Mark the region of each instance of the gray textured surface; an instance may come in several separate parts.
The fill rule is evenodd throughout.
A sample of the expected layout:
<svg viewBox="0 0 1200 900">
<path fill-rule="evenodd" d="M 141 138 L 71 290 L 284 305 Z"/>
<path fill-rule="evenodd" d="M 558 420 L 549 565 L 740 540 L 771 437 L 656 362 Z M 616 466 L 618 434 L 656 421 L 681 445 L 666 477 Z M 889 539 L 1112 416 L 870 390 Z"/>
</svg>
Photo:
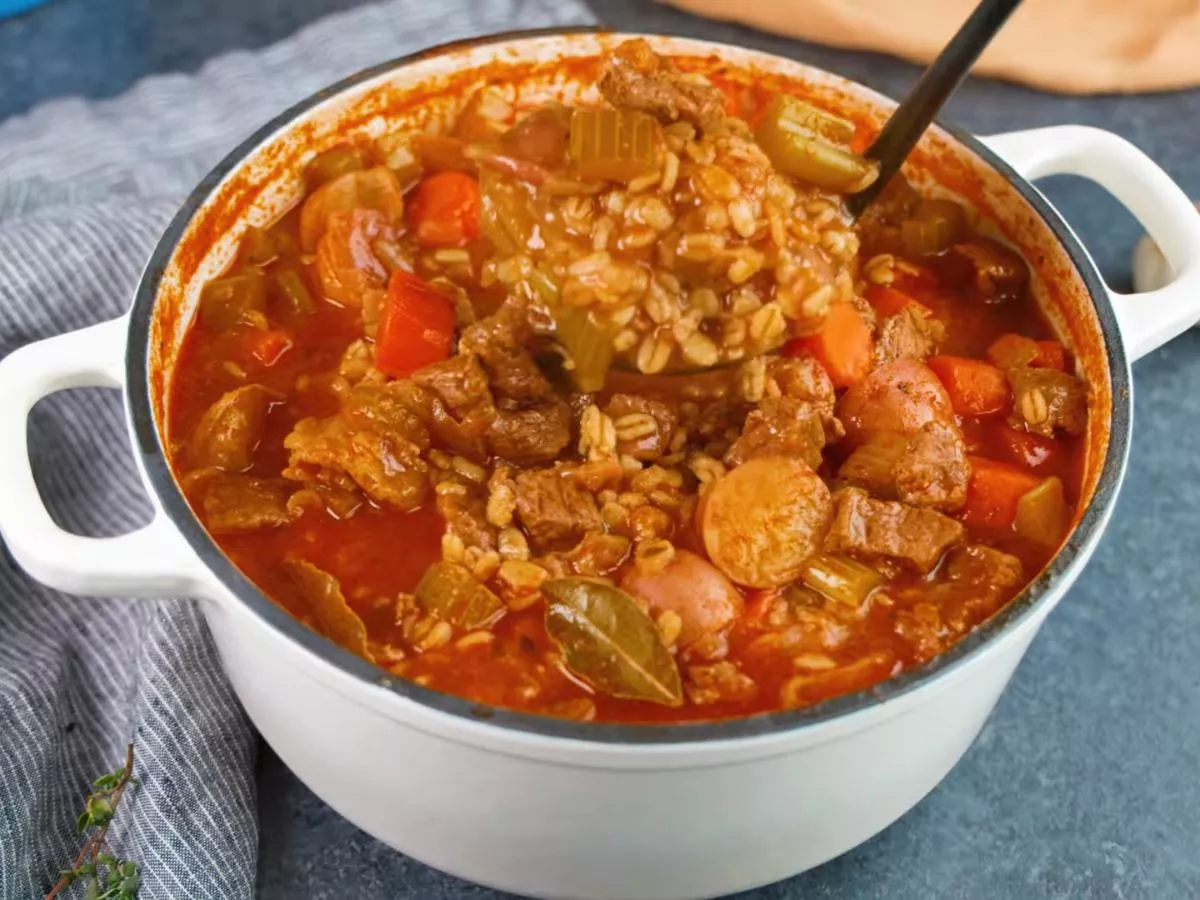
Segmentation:
<svg viewBox="0 0 1200 900">
<path fill-rule="evenodd" d="M 884 834 L 826 866 L 746 898 L 1191 898 L 1200 896 L 1200 605 L 1193 562 L 1200 517 L 1200 333 L 1193 332 L 1135 366 L 1136 425 L 1129 473 L 1112 525 L 1091 565 L 1042 631 L 976 746 L 928 799 Z M 349 0 L 210 0 L 206 3 L 166 4 L 152 0 L 56 0 L 43 10 L 0 26 L 0 117 L 58 92 L 113 93 L 144 71 L 192 67 L 215 51 L 267 42 L 314 15 L 355 4 Z M 440 875 L 388 850 L 335 816 L 265 752 L 260 760 L 261 898 L 490 898 L 498 895 Z M 980 133 L 1066 122 L 1095 124 L 1119 132 L 1144 148 L 1194 196 L 1200 196 L 1200 147 L 1195 136 L 1200 93 L 1067 100 L 993 82 L 965 85 L 947 117 Z M 758 46 L 814 62 L 896 96 L 912 81 L 913 67 L 876 56 L 829 51 L 689 18 L 638 0 L 592 0 L 599 15 L 615 27 L 695 34 Z M 1127 287 L 1129 252 L 1138 232 L 1130 217 L 1096 188 L 1064 179 L 1049 184 L 1048 192 L 1078 230 L 1112 284 Z"/>
</svg>

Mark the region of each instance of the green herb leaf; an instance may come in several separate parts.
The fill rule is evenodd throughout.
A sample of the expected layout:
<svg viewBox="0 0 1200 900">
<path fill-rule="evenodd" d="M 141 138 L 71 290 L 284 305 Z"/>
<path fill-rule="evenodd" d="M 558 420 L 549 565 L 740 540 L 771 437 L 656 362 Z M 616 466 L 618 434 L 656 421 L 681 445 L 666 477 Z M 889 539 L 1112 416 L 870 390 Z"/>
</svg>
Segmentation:
<svg viewBox="0 0 1200 900">
<path fill-rule="evenodd" d="M 122 772 L 117 772 L 105 774 L 98 778 L 93 782 L 93 786 L 101 790 L 107 790 L 115 787 L 119 780 Z"/>
<path fill-rule="evenodd" d="M 602 693 L 615 697 L 650 701 L 668 706 L 680 706 L 683 700 L 681 680 L 675 660 L 662 642 L 657 627 L 631 596 L 606 582 L 581 578 L 565 578 L 545 582 L 541 588 L 549 598 L 546 609 L 546 628 L 563 654 L 564 662 L 570 670 Z"/>
</svg>

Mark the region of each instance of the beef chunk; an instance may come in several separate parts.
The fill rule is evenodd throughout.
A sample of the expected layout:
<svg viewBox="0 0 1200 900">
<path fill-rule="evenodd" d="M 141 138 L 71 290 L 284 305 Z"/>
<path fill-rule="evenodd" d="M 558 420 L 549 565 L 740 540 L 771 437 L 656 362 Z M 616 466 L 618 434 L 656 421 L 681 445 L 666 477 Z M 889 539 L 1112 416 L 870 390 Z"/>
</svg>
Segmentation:
<svg viewBox="0 0 1200 900">
<path fill-rule="evenodd" d="M 902 358 L 924 360 L 935 353 L 938 347 L 946 338 L 946 330 L 940 321 L 923 313 L 910 304 L 897 313 L 883 320 L 880 327 L 873 357 L 877 366 Z"/>
<path fill-rule="evenodd" d="M 623 42 L 612 52 L 599 82 L 600 92 L 614 107 L 645 111 L 668 123 L 684 119 L 703 126 L 720 121 L 724 117 L 725 104 L 724 97 L 718 88 L 706 82 L 693 80 L 678 70 L 670 60 L 656 55 L 646 40 L 637 39 Z"/>
<path fill-rule="evenodd" d="M 834 493 L 834 513 L 833 522 L 825 538 L 824 549 L 830 553 L 850 553 L 870 557 L 883 557 L 904 562 L 921 572 L 930 572 L 948 548 L 962 541 L 965 535 L 963 524 L 935 511 L 915 508 L 896 502 L 871 500 L 865 491 L 855 488 L 844 488 Z"/>
<path fill-rule="evenodd" d="M 446 526 L 447 532 L 460 537 L 467 548 L 477 548 L 484 551 L 496 550 L 497 540 L 496 530 L 488 522 L 486 512 L 486 500 L 481 491 L 468 490 L 463 493 L 438 493 L 436 500 L 437 509 Z"/>
<path fill-rule="evenodd" d="M 908 505 L 951 511 L 960 509 L 965 503 L 970 472 L 966 446 L 962 434 L 956 426 L 933 420 L 926 424 L 909 442 L 893 468 L 897 497 Z"/>
<path fill-rule="evenodd" d="M 253 453 L 260 440 L 267 412 L 271 404 L 283 400 L 279 394 L 261 385 L 251 384 L 227 392 L 204 413 L 194 430 L 187 447 L 189 460 L 194 467 L 215 467 L 233 472 L 242 471 L 251 467 Z"/>
<path fill-rule="evenodd" d="M 426 366 L 412 375 L 411 380 L 416 384 L 438 395 L 451 413 L 460 421 L 490 416 L 493 406 L 492 397 L 487 375 L 474 354 L 461 353 L 448 359 Z"/>
<path fill-rule="evenodd" d="M 345 481 L 337 475 L 347 476 L 373 501 L 405 510 L 417 509 L 425 501 L 428 488 L 427 465 L 420 457 L 421 446 L 394 428 L 383 425 L 366 417 L 341 413 L 325 419 L 310 418 L 301 420 L 284 440 L 284 447 L 290 451 L 289 464 L 282 474 L 287 478 L 307 484 L 334 486 L 344 490 Z"/>
<path fill-rule="evenodd" d="M 970 470 L 965 442 L 958 426 L 935 420 L 927 423 L 911 437 L 890 433 L 879 435 L 858 448 L 845 461 L 837 473 L 841 481 L 864 488 L 878 498 L 899 500 L 909 505 L 951 511 L 960 509 L 965 502 Z"/>
<path fill-rule="evenodd" d="M 953 549 L 948 555 L 945 570 L 948 581 L 981 587 L 1012 588 L 1022 585 L 1023 580 L 1023 568 L 1020 560 L 1013 556 L 983 545 L 969 545 Z"/>
<path fill-rule="evenodd" d="M 614 421 L 618 436 L 617 453 L 645 461 L 655 460 L 668 453 L 676 425 L 676 416 L 672 409 L 662 402 L 636 395 L 614 394 L 602 411 Z"/>
<path fill-rule="evenodd" d="M 1008 376 L 1014 395 L 1013 410 L 1009 417 L 1009 424 L 1046 437 L 1051 437 L 1057 429 L 1075 436 L 1084 433 L 1087 421 L 1087 389 L 1081 380 L 1069 374 L 1050 369 L 1019 366 L 1009 369 Z"/>
<path fill-rule="evenodd" d="M 574 546 L 590 531 L 602 531 L 604 526 L 593 496 L 575 483 L 568 473 L 555 469 L 522 471 L 515 477 L 517 518 L 525 530 L 535 550 L 542 552 L 567 550 Z"/>
<path fill-rule="evenodd" d="M 487 374 L 496 398 L 526 404 L 541 401 L 551 393 L 552 387 L 533 359 L 523 348 L 534 333 L 524 303 L 511 300 L 504 303 L 493 315 L 486 317 L 464 329 L 459 344 L 459 353 L 471 353 L 477 356 Z"/>
<path fill-rule="evenodd" d="M 362 384 L 347 393 L 344 399 L 341 414 L 350 420 L 368 422 L 381 432 L 415 444 L 421 450 L 427 450 L 430 444 L 428 432 L 412 402 L 405 383 L 394 382 L 380 385 Z"/>
<path fill-rule="evenodd" d="M 216 535 L 241 533 L 285 525 L 291 521 L 287 506 L 290 488 L 288 481 L 277 478 L 259 478 L 243 474 L 232 474 L 210 470 L 208 477 L 204 478 L 201 485 L 203 519 L 208 530 Z"/>
<path fill-rule="evenodd" d="M 399 381 L 388 384 L 384 390 L 396 398 L 397 402 L 417 417 L 418 422 L 428 430 L 437 443 L 457 454 L 477 462 L 483 462 L 487 456 L 485 435 L 496 414 L 489 395 L 471 407 L 461 419 L 456 416 L 439 393 L 421 386 L 414 381 Z"/>
<path fill-rule="evenodd" d="M 724 458 L 726 465 L 733 467 L 759 456 L 792 456 L 802 459 L 814 470 L 821 465 L 826 436 L 821 417 L 812 404 L 806 401 L 782 397 L 763 400 L 759 407 L 747 416 L 741 435 L 729 449 Z"/>
<path fill-rule="evenodd" d="M 570 443 L 572 416 L 570 407 L 564 400 L 555 400 L 525 409 L 497 411 L 486 436 L 491 452 L 497 457 L 519 465 L 529 465 L 550 462 Z"/>
<path fill-rule="evenodd" d="M 1021 296 L 1029 280 L 1029 271 L 1026 263 L 1017 251 L 995 240 L 977 236 L 968 241 L 953 245 L 947 254 L 948 262 L 964 271 L 977 292 L 986 300 L 997 301 L 1017 298 Z"/>
</svg>

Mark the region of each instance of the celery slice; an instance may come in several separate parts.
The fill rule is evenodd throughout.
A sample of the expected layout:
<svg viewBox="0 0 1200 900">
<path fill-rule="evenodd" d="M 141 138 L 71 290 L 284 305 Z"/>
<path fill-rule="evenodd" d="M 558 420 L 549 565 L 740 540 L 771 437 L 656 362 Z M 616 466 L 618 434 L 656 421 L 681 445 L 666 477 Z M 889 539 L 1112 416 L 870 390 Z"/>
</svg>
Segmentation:
<svg viewBox="0 0 1200 900">
<path fill-rule="evenodd" d="M 584 180 L 627 182 L 656 171 L 663 142 L 662 127 L 651 115 L 631 109 L 576 109 L 571 116 L 569 154 L 575 164 L 578 176 Z"/>
<path fill-rule="evenodd" d="M 800 577 L 801 581 L 808 587 L 829 599 L 852 608 L 857 609 L 882 582 L 884 578 L 872 568 L 847 557 L 824 554 L 816 554 L 807 561 Z"/>
</svg>

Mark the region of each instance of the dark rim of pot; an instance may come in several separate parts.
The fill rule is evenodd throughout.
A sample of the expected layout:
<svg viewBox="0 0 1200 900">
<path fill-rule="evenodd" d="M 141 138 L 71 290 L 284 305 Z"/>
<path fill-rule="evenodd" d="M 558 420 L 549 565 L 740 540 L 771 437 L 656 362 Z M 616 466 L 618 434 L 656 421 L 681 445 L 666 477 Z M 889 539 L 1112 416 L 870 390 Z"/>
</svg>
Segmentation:
<svg viewBox="0 0 1200 900">
<path fill-rule="evenodd" d="M 437 46 L 369 68 L 310 96 L 274 118 L 238 146 L 198 184 L 159 241 L 140 280 L 130 315 L 126 369 L 126 399 L 145 472 L 166 513 L 201 560 L 242 603 L 263 621 L 315 655 L 369 685 L 378 686 L 434 710 L 506 730 L 582 742 L 637 745 L 693 743 L 745 739 L 807 728 L 885 703 L 927 685 L 978 655 L 986 646 L 1019 627 L 1048 602 L 1057 585 L 1075 573 L 1099 538 L 1106 516 L 1114 501 L 1127 459 L 1132 407 L 1128 362 L 1108 295 L 1096 270 L 1076 236 L 1041 194 L 977 139 L 954 126 L 939 122 L 940 127 L 1005 177 L 1038 214 L 1065 249 L 1092 297 L 1103 335 L 1112 382 L 1113 403 L 1109 444 L 1094 496 L 1070 538 L 1048 567 L 1003 609 L 932 661 L 905 671 L 873 687 L 802 709 L 773 712 L 726 720 L 669 724 L 584 723 L 493 707 L 427 688 L 386 672 L 347 651 L 300 623 L 260 591 L 219 548 L 190 508 L 171 471 L 153 419 L 148 366 L 150 324 L 161 277 L 190 220 L 219 184 L 258 146 L 296 118 L 346 90 L 408 64 L 466 47 L 597 31 L 594 27 L 523 30 Z"/>
</svg>

